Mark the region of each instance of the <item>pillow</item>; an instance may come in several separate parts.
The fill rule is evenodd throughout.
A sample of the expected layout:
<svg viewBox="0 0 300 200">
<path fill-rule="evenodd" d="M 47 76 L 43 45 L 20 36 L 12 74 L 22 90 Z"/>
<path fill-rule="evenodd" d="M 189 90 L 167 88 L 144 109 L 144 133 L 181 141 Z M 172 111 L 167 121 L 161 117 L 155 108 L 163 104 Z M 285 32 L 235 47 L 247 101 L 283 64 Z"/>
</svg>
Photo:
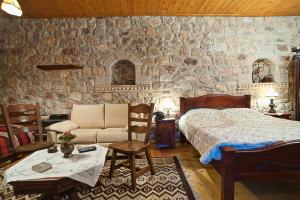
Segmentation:
<svg viewBox="0 0 300 200">
<path fill-rule="evenodd" d="M 26 144 L 34 143 L 35 142 L 35 138 L 32 132 L 27 132 L 29 133 L 24 132 L 23 133 L 15 134 L 14 137 L 17 147 L 18 146 Z M 0 125 L 0 137 L 7 138 L 7 142 L 8 142 L 7 144 L 3 145 L 3 148 L 7 148 L 5 147 L 6 145 L 8 149 L 11 145 L 8 136 L 7 127 L 4 125 Z M 3 140 L 2 138 L 2 142 L 6 140 Z"/>
<path fill-rule="evenodd" d="M 79 127 L 79 125 L 75 123 L 70 120 L 66 120 L 66 121 L 59 122 L 51 125 L 47 127 L 46 126 L 46 130 L 49 130 L 59 132 L 64 132 L 75 129 Z"/>
<path fill-rule="evenodd" d="M 17 147 L 18 146 L 24 145 L 28 144 L 33 143 L 35 142 L 35 138 L 32 132 L 28 132 L 28 133 L 23 132 L 23 133 L 16 134 L 14 135 Z"/>
<path fill-rule="evenodd" d="M 6 126 L 2 125 L 0 125 L 0 158 L 4 157 L 9 154 L 10 154 L 11 151 L 9 150 L 11 149 L 10 146 L 11 146 L 10 143 L 7 132 L 7 130 Z"/>
</svg>

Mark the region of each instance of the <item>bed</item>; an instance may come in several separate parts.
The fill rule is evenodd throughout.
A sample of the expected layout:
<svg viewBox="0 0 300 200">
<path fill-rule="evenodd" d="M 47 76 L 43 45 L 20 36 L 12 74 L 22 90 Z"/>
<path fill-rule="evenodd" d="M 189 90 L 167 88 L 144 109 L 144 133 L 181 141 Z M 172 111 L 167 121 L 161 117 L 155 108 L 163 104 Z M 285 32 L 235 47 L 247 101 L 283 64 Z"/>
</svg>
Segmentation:
<svg viewBox="0 0 300 200">
<path fill-rule="evenodd" d="M 300 178 L 300 132 L 300 122 L 292 121 L 270 117 L 249 109 L 251 98 L 249 95 L 241 96 L 219 95 L 204 95 L 204 96 L 189 98 L 180 97 L 180 110 L 181 118 L 179 122 L 179 127 L 190 143 L 198 150 L 201 155 L 201 162 L 206 164 L 209 163 L 222 175 L 221 190 L 221 194 L 222 200 L 234 200 L 234 181 L 254 179 L 269 179 Z"/>
</svg>

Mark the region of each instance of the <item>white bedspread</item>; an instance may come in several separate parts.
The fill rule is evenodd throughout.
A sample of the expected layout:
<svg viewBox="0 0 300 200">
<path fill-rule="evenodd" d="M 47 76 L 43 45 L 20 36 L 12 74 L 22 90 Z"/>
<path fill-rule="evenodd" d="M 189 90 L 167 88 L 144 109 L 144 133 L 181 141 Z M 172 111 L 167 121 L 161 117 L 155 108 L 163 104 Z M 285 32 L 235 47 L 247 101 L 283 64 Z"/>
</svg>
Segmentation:
<svg viewBox="0 0 300 200">
<path fill-rule="evenodd" d="M 74 150 L 72 157 L 68 158 L 63 158 L 63 154 L 59 151 L 58 152 L 49 154 L 47 151 L 47 149 L 34 152 L 29 156 L 19 162 L 15 165 L 6 170 L 4 174 L 4 184 L 14 181 L 56 177 L 67 177 L 83 183 L 87 184 L 91 186 L 95 186 L 101 174 L 103 167 L 105 163 L 105 159 L 108 151 L 108 148 L 97 145 L 92 145 L 97 147 L 97 150 L 83 153 L 78 153 L 77 149 Z M 52 168 L 48 171 L 41 173 L 36 172 L 32 170 L 32 166 L 42 162 L 47 162 L 52 164 Z"/>
<path fill-rule="evenodd" d="M 252 149 L 262 147 L 281 141 L 288 141 L 300 139 L 300 122 L 276 118 L 264 115 L 264 114 L 252 109 L 244 108 L 231 108 L 222 110 L 201 108 L 188 111 L 187 113 L 182 116 L 179 122 L 179 127 L 182 132 L 191 143 L 199 152 L 201 155 L 200 161 L 205 164 L 208 164 L 212 159 L 221 160 L 221 147 L 226 146 L 230 146 L 239 150 Z"/>
</svg>

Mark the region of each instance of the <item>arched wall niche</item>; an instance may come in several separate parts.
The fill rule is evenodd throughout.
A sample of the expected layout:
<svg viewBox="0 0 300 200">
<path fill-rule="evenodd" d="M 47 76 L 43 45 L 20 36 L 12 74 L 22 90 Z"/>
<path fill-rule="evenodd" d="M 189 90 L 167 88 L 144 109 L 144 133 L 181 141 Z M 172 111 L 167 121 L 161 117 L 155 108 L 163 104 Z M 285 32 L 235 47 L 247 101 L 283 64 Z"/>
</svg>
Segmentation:
<svg viewBox="0 0 300 200">
<path fill-rule="evenodd" d="M 276 82 L 275 69 L 275 64 L 270 60 L 266 58 L 259 58 L 254 61 L 252 65 L 252 83 L 267 83 Z"/>
<path fill-rule="evenodd" d="M 141 91 L 148 90 L 152 90 L 152 83 L 151 76 L 146 74 L 142 73 L 142 62 L 137 56 L 132 53 L 124 51 L 119 51 L 107 57 L 102 64 L 102 66 L 105 72 L 102 75 L 95 78 L 95 92 L 118 92 L 135 90 Z"/>
<path fill-rule="evenodd" d="M 133 63 L 127 60 L 119 60 L 112 66 L 111 71 L 111 85 L 135 85 L 135 67 Z"/>
</svg>

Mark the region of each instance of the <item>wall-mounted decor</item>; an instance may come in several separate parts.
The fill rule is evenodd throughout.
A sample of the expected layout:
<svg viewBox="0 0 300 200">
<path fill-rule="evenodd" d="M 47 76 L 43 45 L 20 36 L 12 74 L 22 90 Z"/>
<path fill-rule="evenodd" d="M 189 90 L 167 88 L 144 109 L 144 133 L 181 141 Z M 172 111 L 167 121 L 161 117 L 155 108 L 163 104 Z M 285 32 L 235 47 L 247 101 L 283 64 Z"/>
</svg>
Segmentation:
<svg viewBox="0 0 300 200">
<path fill-rule="evenodd" d="M 41 65 L 35 66 L 39 69 L 44 70 L 66 70 L 79 69 L 83 69 L 83 67 L 81 66 L 66 64 L 68 65 Z"/>
<path fill-rule="evenodd" d="M 259 59 L 255 60 L 252 66 L 252 83 L 261 83 L 274 82 L 274 79 L 272 73 L 272 62 L 267 59 Z"/>
</svg>

